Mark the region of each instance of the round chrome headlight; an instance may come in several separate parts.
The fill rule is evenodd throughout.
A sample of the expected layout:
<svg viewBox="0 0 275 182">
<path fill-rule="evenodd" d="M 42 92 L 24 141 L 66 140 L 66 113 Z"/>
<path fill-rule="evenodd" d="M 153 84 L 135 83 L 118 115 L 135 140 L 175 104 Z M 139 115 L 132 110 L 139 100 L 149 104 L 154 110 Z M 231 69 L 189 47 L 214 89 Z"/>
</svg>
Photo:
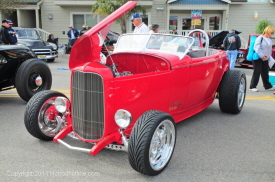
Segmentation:
<svg viewBox="0 0 275 182">
<path fill-rule="evenodd" d="M 67 98 L 63 97 L 57 97 L 54 102 L 54 105 L 56 110 L 61 113 L 65 113 L 69 106 L 69 102 Z"/>
<path fill-rule="evenodd" d="M 115 113 L 115 121 L 117 125 L 121 128 L 125 129 L 126 128 L 129 126 L 132 120 L 132 118 L 131 113 L 126 110 L 121 109 L 119 110 Z"/>
<path fill-rule="evenodd" d="M 51 45 L 53 49 L 53 50 L 57 50 L 57 48 L 58 48 L 56 44 L 49 42 L 49 45 Z"/>
<path fill-rule="evenodd" d="M 4 56 L 0 55 L 0 64 L 8 63 L 7 62 L 7 60 Z"/>
</svg>

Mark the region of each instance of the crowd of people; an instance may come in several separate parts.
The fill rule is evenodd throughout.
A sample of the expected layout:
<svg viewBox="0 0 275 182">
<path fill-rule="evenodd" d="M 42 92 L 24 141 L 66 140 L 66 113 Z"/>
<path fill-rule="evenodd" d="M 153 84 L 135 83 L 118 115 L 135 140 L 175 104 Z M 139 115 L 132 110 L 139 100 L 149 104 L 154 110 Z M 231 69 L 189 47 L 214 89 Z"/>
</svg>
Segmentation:
<svg viewBox="0 0 275 182">
<path fill-rule="evenodd" d="M 258 92 L 257 86 L 259 82 L 260 76 L 261 76 L 264 88 L 269 91 L 273 91 L 275 90 L 275 86 L 272 86 L 272 85 L 269 80 L 269 68 L 273 66 L 271 65 L 270 67 L 269 63 L 270 61 L 275 62 L 273 58 L 272 57 L 272 41 L 270 38 L 274 35 L 275 29 L 271 26 L 267 26 L 261 35 L 257 37 L 254 46 L 251 48 L 255 50 L 254 51 L 258 56 L 258 58 L 252 60 L 253 67 L 253 71 L 252 78 L 250 84 L 250 90 L 254 92 Z M 227 53 L 228 58 L 230 62 L 230 70 L 234 70 L 238 52 L 241 46 L 241 44 L 240 37 L 236 34 L 234 29 L 230 29 L 228 34 L 225 38 L 223 42 L 224 49 Z M 275 95 L 275 91 L 273 94 Z"/>
</svg>

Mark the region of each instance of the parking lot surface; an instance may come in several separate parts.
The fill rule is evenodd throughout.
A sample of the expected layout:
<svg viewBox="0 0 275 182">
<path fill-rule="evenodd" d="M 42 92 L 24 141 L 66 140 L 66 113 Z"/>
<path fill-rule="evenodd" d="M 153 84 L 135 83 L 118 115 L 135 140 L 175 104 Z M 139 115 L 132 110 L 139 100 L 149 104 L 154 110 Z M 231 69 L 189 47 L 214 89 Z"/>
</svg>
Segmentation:
<svg viewBox="0 0 275 182">
<path fill-rule="evenodd" d="M 91 181 L 129 181 L 133 182 L 150 181 L 215 182 L 270 182 L 275 181 L 275 144 L 274 140 L 275 136 L 275 97 L 271 91 L 265 91 L 260 80 L 258 88 L 260 92 L 253 92 L 247 89 L 247 95 L 243 110 L 240 114 L 234 115 L 221 112 L 217 100 L 208 108 L 200 113 L 177 124 L 177 138 L 175 150 L 169 165 L 160 175 L 152 177 L 145 176 L 133 170 L 128 161 L 127 153 L 108 150 L 103 150 L 96 156 L 69 150 L 64 146 L 51 141 L 47 142 L 38 140 L 29 134 L 24 125 L 24 114 L 26 103 L 17 95 L 16 90 L 0 92 L 0 146 L 1 166 L 0 173 L 1 181 Z M 69 55 L 65 54 L 56 59 L 54 63 L 49 63 L 53 76 L 53 83 L 52 90 L 57 90 L 69 96 L 70 90 L 70 72 L 68 68 L 68 61 Z M 236 68 L 245 72 L 247 76 L 247 87 L 248 89 L 253 69 L 249 68 L 242 68 L 237 66 Z M 72 145 L 91 148 L 91 144 L 80 142 L 73 139 L 67 138 Z"/>
</svg>

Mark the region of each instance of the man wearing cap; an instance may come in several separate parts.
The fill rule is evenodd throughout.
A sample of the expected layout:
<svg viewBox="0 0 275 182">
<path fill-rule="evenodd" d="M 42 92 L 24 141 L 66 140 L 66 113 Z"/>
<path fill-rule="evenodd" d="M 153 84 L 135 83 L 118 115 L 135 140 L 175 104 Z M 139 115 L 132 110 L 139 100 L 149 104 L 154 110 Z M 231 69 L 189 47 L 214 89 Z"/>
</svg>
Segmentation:
<svg viewBox="0 0 275 182">
<path fill-rule="evenodd" d="M 14 44 L 10 35 L 8 29 L 10 26 L 8 22 L 8 20 L 3 20 L 2 22 L 2 26 L 0 30 L 0 44 L 9 44 L 7 45 L 12 44 L 10 45 Z"/>
<path fill-rule="evenodd" d="M 73 26 L 69 26 L 69 30 L 70 29 L 67 33 L 69 39 L 69 43 L 70 47 L 72 47 L 79 36 L 79 31 L 75 29 L 74 28 Z M 68 55 L 70 51 L 70 50 L 69 48 L 66 52 Z"/>
<path fill-rule="evenodd" d="M 13 27 L 12 29 L 13 22 L 11 20 L 7 20 L 9 25 L 10 25 L 9 29 L 8 30 L 13 42 L 13 44 L 17 45 L 18 43 L 16 35 L 14 35 L 18 32 L 14 31 Z"/>
<path fill-rule="evenodd" d="M 69 39 L 77 39 L 79 37 L 79 33 L 78 30 L 74 29 L 74 27 L 73 26 L 69 26 L 69 30 L 70 29 L 67 33 Z"/>
<path fill-rule="evenodd" d="M 140 14 L 136 13 L 137 14 L 133 14 L 131 19 L 130 20 L 134 25 L 135 26 L 134 33 L 149 33 L 149 29 L 145 23 L 143 21 L 142 23 L 142 18 Z"/>
</svg>

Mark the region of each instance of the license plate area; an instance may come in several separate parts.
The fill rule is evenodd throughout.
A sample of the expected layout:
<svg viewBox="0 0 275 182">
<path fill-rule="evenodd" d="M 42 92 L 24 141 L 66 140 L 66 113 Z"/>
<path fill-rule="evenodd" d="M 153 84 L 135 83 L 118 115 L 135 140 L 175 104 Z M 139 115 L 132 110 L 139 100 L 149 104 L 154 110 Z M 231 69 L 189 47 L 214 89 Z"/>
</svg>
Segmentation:
<svg viewBox="0 0 275 182">
<path fill-rule="evenodd" d="M 38 59 L 46 59 L 46 56 L 44 55 L 38 55 L 38 57 L 37 55 Z"/>
</svg>

